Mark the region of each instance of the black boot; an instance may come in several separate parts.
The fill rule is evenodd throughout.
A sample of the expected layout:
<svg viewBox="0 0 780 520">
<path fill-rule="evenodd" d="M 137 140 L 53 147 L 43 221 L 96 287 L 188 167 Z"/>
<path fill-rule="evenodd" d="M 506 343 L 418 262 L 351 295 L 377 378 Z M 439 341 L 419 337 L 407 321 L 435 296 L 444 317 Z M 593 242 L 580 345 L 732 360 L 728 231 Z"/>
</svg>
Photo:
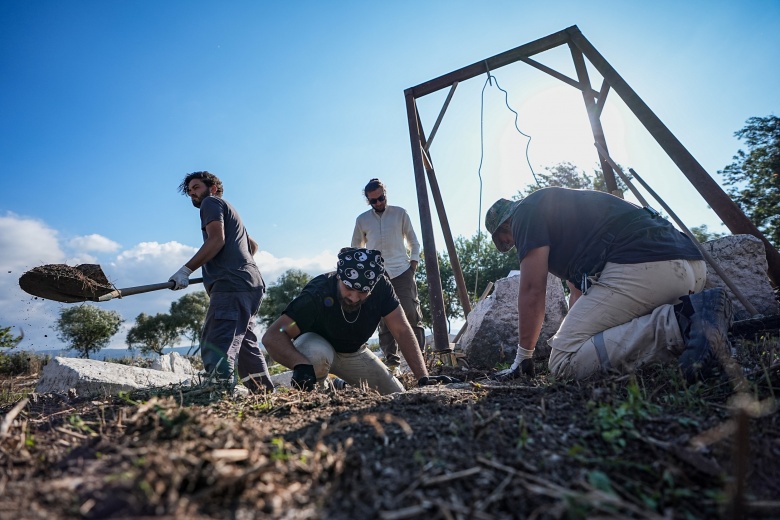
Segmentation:
<svg viewBox="0 0 780 520">
<path fill-rule="evenodd" d="M 684 340 L 685 348 L 679 359 L 679 365 L 685 378 L 689 383 L 711 376 L 721 364 L 719 360 L 728 358 L 731 354 L 728 334 L 733 318 L 732 304 L 723 288 L 714 288 L 680 298 L 682 303 L 675 306 L 676 316 Z"/>
</svg>

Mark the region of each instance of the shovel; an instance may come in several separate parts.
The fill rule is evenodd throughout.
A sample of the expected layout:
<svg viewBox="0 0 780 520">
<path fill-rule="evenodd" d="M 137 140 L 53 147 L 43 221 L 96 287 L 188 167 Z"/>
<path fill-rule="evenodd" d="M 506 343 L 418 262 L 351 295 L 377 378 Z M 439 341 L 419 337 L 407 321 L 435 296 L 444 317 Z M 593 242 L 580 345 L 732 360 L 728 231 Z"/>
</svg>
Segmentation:
<svg viewBox="0 0 780 520">
<path fill-rule="evenodd" d="M 19 285 L 24 291 L 34 296 L 65 303 L 86 302 L 84 301 L 104 302 L 117 298 L 159 290 L 173 288 L 175 284 L 171 281 L 161 283 L 118 289 L 109 282 L 99 265 L 93 264 L 84 264 L 74 267 L 61 264 L 50 264 L 34 268 L 20 276 Z M 202 278 L 189 279 L 191 284 L 203 282 Z"/>
</svg>

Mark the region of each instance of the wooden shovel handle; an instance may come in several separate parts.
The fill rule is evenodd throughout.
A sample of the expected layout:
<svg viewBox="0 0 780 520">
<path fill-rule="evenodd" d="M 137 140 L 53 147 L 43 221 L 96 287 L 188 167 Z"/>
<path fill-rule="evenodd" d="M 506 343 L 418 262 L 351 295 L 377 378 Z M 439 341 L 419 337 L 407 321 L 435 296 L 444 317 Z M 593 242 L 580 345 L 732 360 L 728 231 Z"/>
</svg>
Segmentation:
<svg viewBox="0 0 780 520">
<path fill-rule="evenodd" d="M 97 298 L 96 301 L 103 302 L 111 300 L 115 298 L 120 298 L 127 296 L 155 291 L 165 289 L 170 289 L 174 287 L 175 284 L 172 280 L 167 282 L 119 289 L 112 291 Z M 204 279 L 200 278 L 189 279 L 190 284 L 202 283 Z"/>
</svg>

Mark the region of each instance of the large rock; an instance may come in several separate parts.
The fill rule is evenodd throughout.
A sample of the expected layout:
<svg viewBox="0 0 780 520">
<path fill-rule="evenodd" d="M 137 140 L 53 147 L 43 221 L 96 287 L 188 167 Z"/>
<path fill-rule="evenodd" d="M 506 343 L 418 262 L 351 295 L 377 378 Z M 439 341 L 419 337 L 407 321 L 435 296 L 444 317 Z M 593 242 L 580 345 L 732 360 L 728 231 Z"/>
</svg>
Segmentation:
<svg viewBox="0 0 780 520">
<path fill-rule="evenodd" d="M 758 313 L 766 316 L 777 315 L 779 311 L 778 304 L 767 274 L 768 264 L 766 258 L 765 248 L 762 241 L 751 235 L 742 234 L 729 236 L 707 242 L 703 246 L 712 256 L 720 266 L 733 284 L 742 292 L 745 297 L 756 309 Z M 726 289 L 733 303 L 735 320 L 748 319 L 752 317 L 741 302 L 737 299 L 712 267 L 708 263 L 707 287 L 722 287 Z"/>
<path fill-rule="evenodd" d="M 518 313 L 517 306 L 520 278 L 519 274 L 497 281 L 492 295 L 477 304 L 467 317 L 467 328 L 459 343 L 471 367 L 486 369 L 492 368 L 498 363 L 514 360 L 518 339 Z M 540 336 L 535 349 L 535 356 L 547 358 L 551 350 L 546 341 L 553 336 L 558 329 L 566 314 L 568 307 L 561 280 L 553 275 L 548 275 L 545 316 Z"/>
<path fill-rule="evenodd" d="M 192 366 L 191 362 L 180 354 L 176 352 L 161 355 L 153 361 L 151 369 L 166 372 L 187 376 L 194 376 L 197 372 Z"/>
<path fill-rule="evenodd" d="M 270 378 L 273 383 L 276 387 L 281 386 L 287 387 L 291 387 L 291 383 L 292 375 L 293 371 L 289 370 L 277 374 L 271 375 Z"/>
<path fill-rule="evenodd" d="M 192 375 L 141 368 L 87 359 L 56 357 L 44 367 L 42 376 L 36 388 L 36 393 L 54 393 L 82 397 L 91 397 L 115 395 L 119 392 L 153 388 L 159 388 L 180 384 L 189 385 Z"/>
</svg>

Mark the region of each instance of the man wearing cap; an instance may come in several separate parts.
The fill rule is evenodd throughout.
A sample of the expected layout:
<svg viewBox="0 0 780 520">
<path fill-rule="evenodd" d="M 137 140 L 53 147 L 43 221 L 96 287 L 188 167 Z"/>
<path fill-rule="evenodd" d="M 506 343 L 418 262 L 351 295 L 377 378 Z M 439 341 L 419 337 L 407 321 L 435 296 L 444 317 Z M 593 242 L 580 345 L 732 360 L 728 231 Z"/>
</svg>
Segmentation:
<svg viewBox="0 0 780 520">
<path fill-rule="evenodd" d="M 325 382 L 330 372 L 355 387 L 363 384 L 384 394 L 404 392 L 404 386 L 367 347 L 366 343 L 383 317 L 420 386 L 455 382 L 455 379 L 444 376 L 429 376 L 413 331 L 406 319 L 384 270 L 383 260 L 379 251 L 362 248 L 345 248 L 339 253 L 336 271 L 318 276 L 311 280 L 269 328 L 263 337 L 262 342 L 273 359 L 283 365 L 293 369 L 292 385 L 308 391 Z"/>
<path fill-rule="evenodd" d="M 723 288 L 704 290 L 706 266 L 696 245 L 650 208 L 641 208 L 604 192 L 551 187 L 538 190 L 520 201 L 498 200 L 486 213 L 485 224 L 498 250 L 505 252 L 516 246 L 521 274 L 518 300 L 519 322 L 519 342 L 516 358 L 511 368 L 496 375 L 500 378 L 514 378 L 522 374 L 534 376 L 532 357 L 544 319 L 546 287 L 548 272 L 565 280 L 571 292 L 568 314 L 549 343 L 552 349 L 548 365 L 553 376 L 581 379 L 597 373 L 616 371 L 624 373 L 647 363 L 676 361 L 688 381 L 709 376 L 730 353 L 727 334 L 732 318 L 731 304 Z"/>
<path fill-rule="evenodd" d="M 387 204 L 386 186 L 378 179 L 373 177 L 364 188 L 363 193 L 371 209 L 359 215 L 356 220 L 351 245 L 356 248 L 365 247 L 380 251 L 385 262 L 385 270 L 404 313 L 415 334 L 417 341 L 422 349 L 425 345 L 425 336 L 415 275 L 420 258 L 420 244 L 416 236 L 409 216 L 405 209 Z M 398 344 L 382 319 L 379 326 L 379 342 L 388 366 L 395 367 L 400 364 Z"/>
</svg>

